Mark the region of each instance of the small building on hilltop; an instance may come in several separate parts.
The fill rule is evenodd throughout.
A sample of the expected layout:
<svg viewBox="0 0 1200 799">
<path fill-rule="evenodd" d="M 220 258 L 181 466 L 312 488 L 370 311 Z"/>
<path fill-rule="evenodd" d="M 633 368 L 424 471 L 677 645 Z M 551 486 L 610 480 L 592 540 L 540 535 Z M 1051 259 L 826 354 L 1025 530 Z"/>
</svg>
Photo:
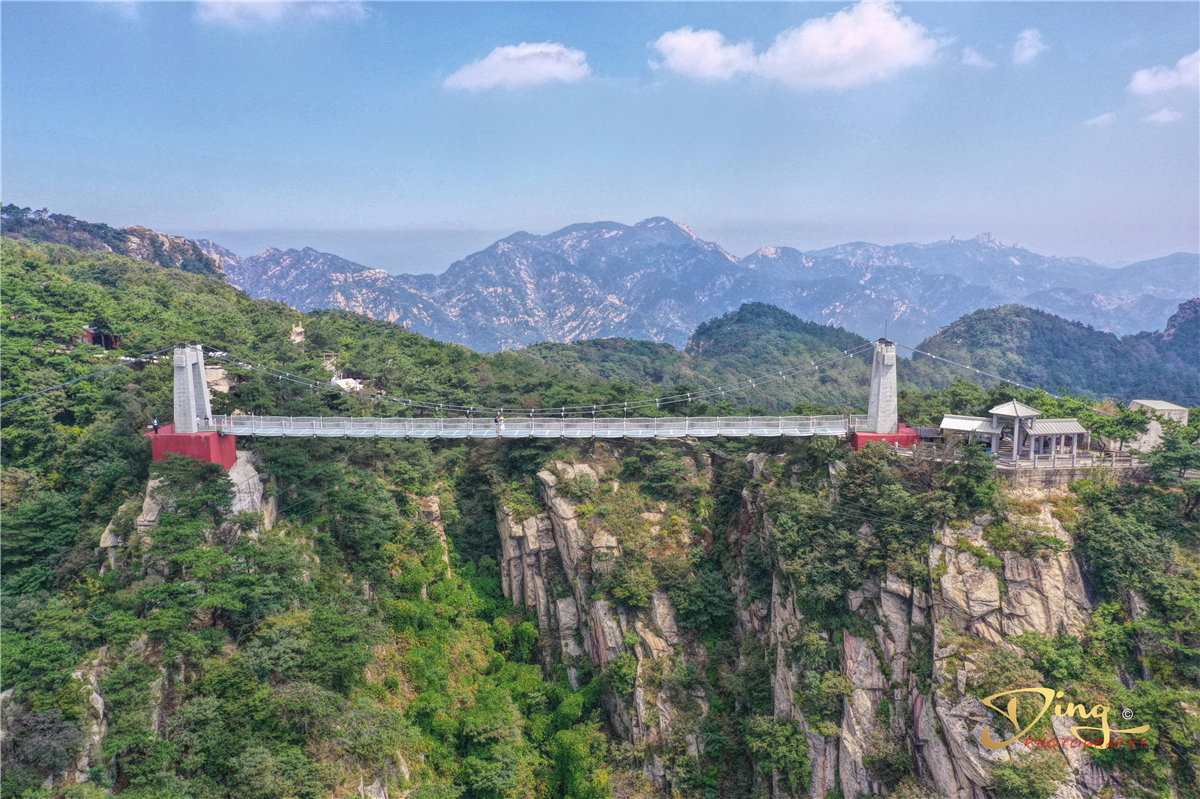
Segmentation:
<svg viewBox="0 0 1200 799">
<path fill-rule="evenodd" d="M 1128 444 L 1128 448 L 1137 450 L 1144 453 L 1149 451 L 1162 442 L 1162 422 L 1169 419 L 1186 426 L 1189 420 L 1189 410 L 1185 407 L 1161 400 L 1133 399 L 1129 405 L 1130 410 L 1143 409 L 1149 412 L 1150 420 L 1147 430 Z"/>
<path fill-rule="evenodd" d="M 120 348 L 121 344 L 121 340 L 119 336 L 90 325 L 86 325 L 82 327 L 83 333 L 75 337 L 74 342 L 81 344 L 88 344 L 100 346 L 106 351 Z"/>
</svg>

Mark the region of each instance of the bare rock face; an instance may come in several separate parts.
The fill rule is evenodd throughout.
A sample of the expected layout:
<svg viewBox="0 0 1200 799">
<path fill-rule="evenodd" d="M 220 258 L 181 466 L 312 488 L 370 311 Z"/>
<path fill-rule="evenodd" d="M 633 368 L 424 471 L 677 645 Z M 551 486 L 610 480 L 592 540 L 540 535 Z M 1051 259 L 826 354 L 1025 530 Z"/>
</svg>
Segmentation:
<svg viewBox="0 0 1200 799">
<path fill-rule="evenodd" d="M 864 747 L 877 723 L 877 711 L 887 686 L 880 670 L 879 660 L 863 640 L 843 631 L 843 673 L 850 681 L 851 693 L 843 699 L 843 715 L 839 754 L 839 772 L 844 793 L 855 796 L 861 793 L 875 795 L 883 793 L 883 785 L 863 766 Z"/>
<path fill-rule="evenodd" d="M 1006 636 L 1034 630 L 1050 635 L 1065 631 L 1077 636 L 1087 626 L 1094 604 L 1089 594 L 1077 560 L 1071 550 L 1075 544 L 1072 537 L 1053 515 L 1049 504 L 1044 503 L 1035 523 L 1064 542 L 1065 549 L 1046 559 L 1027 559 L 1008 553 L 1004 553 L 1005 579 L 1008 589 L 1003 608 L 1003 629 Z"/>
<path fill-rule="evenodd" d="M 544 513 L 516 522 L 510 509 L 499 506 L 496 511 L 502 549 L 501 576 L 502 591 L 514 604 L 526 607 L 536 616 L 540 630 L 551 630 L 556 622 L 551 601 L 552 593 L 548 591 L 544 574 L 543 554 L 554 548 L 554 539 L 551 533 L 549 515 Z"/>
<path fill-rule="evenodd" d="M 441 509 L 440 499 L 436 495 L 425 497 L 417 497 L 418 511 L 417 515 L 418 520 L 428 523 L 434 531 L 440 543 L 442 559 L 446 567 L 445 572 L 446 579 L 450 577 L 449 549 Z"/>
<path fill-rule="evenodd" d="M 119 246 L 119 251 L 127 256 L 151 263 L 156 263 L 165 268 L 173 268 L 205 275 L 224 276 L 221 262 L 205 252 L 196 244 L 183 237 L 171 236 L 136 225 L 123 229 L 128 238 Z"/>
<path fill-rule="evenodd" d="M 977 799 L 991 782 L 990 771 L 1000 761 L 1030 757 L 1032 752 L 1016 745 L 992 751 L 981 745 L 981 731 L 991 726 L 995 740 L 1005 740 L 1015 731 L 992 726 L 1002 721 L 965 690 L 973 659 L 959 651 L 965 645 L 970 650 L 985 650 L 992 647 L 1014 647 L 1007 639 L 1031 630 L 1050 636 L 1063 632 L 1079 635 L 1089 621 L 1094 606 L 1072 548 L 1073 540 L 1051 513 L 1054 496 L 1050 491 L 1025 490 L 1019 498 L 1041 503 L 1034 518 L 1020 520 L 1064 541 L 1063 551 L 1029 559 L 1012 552 L 998 552 L 982 537 L 990 518 L 983 517 L 961 531 L 944 530 L 939 541 L 930 547 L 930 563 L 946 567 L 935 587 L 929 611 L 933 626 L 934 682 L 940 685 L 914 712 L 914 740 L 920 741 L 921 758 L 940 796 L 958 799 Z M 1071 774 L 1055 795 L 1063 799 L 1090 795 L 1113 782 L 1083 747 L 1067 750 L 1065 757 Z M 984 565 L 976 555 L 960 550 L 959 536 L 1003 561 L 1002 577 Z M 1054 729 L 1061 736 L 1069 736 L 1069 726 L 1058 719 Z M 940 724 L 941 735 L 930 733 Z"/>
<path fill-rule="evenodd" d="M 232 513 L 248 512 L 262 515 L 264 530 L 271 531 L 276 513 L 276 504 L 274 496 L 264 502 L 264 484 L 256 466 L 261 467 L 261 458 L 255 453 L 238 449 L 235 463 L 228 473 L 234 487 L 234 499 L 231 509 Z"/>
<path fill-rule="evenodd" d="M 990 784 L 990 769 L 994 764 L 1010 759 L 1007 749 L 990 750 L 981 745 L 981 737 L 984 729 L 991 729 L 992 715 L 975 696 L 967 696 L 956 703 L 952 704 L 936 693 L 934 699 L 937 714 L 953 755 L 955 766 L 966 779 L 975 786 L 982 787 Z M 993 731 L 992 736 L 1001 740 L 999 731 Z"/>
<path fill-rule="evenodd" d="M 606 479 L 604 463 L 555 463 L 537 475 L 544 512 L 526 519 L 517 519 L 510 508 L 496 507 L 502 552 L 501 575 L 502 591 L 513 603 L 526 606 L 537 616 L 540 629 L 557 634 L 561 658 L 572 686 L 578 687 L 578 667 L 583 659 L 603 671 L 616 659 L 630 653 L 638 664 L 631 696 L 609 696 L 608 709 L 613 728 L 636 745 L 664 745 L 673 733 L 672 722 L 680 713 L 660 680 L 686 642 L 678 629 L 674 608 L 664 591 L 654 590 L 647 608 L 628 608 L 591 596 L 590 575 L 597 558 L 620 558 L 621 545 L 612 531 L 577 516 L 578 500 L 560 493 L 561 483 L 586 478 L 615 492 L 621 490 L 619 481 Z M 671 782 L 669 761 L 652 752 L 645 761 L 644 773 L 658 788 L 666 788 Z M 691 727 L 683 736 L 687 749 L 698 757 L 701 747 Z M 696 688 L 690 698 L 705 710 L 708 705 L 702 689 Z M 608 451 L 597 448 L 598 455 L 609 456 Z"/>
<path fill-rule="evenodd" d="M 848 683 L 840 722 L 807 718 L 801 706 L 807 678 L 792 660 L 796 635 L 813 634 L 810 622 L 797 610 L 796 593 L 782 563 L 776 563 L 769 596 L 752 595 L 745 572 L 733 574 L 737 637 L 756 636 L 767 652 L 774 718 L 794 721 L 805 734 L 813 774 L 806 793 L 814 799 L 836 796 L 883 796 L 888 789 L 870 767 L 880 740 L 895 742 L 911 756 L 924 787 L 942 799 L 987 799 L 995 765 L 1031 755 L 1025 750 L 989 750 L 981 744 L 981 733 L 988 728 L 999 741 L 1007 737 L 998 717 L 966 690 L 972 654 L 1011 644 L 1006 639 L 1032 629 L 1051 636 L 1063 630 L 1076 634 L 1086 626 L 1093 607 L 1068 535 L 1050 514 L 1052 496 L 1038 497 L 1043 506 L 1034 521 L 1064 542 L 1063 551 L 1032 558 L 994 550 L 982 534 L 992 519 L 983 517 L 959 530 L 943 529 L 929 549 L 929 563 L 937 578 L 928 588 L 893 571 L 867 578 L 846 596 L 848 607 L 866 623 L 854 629 L 820 631 L 840 648 L 841 677 Z M 660 789 L 672 785 L 672 765 L 661 746 L 682 741 L 694 756 L 702 751 L 694 733 L 710 704 L 702 692 L 689 698 L 663 686 L 663 671 L 697 655 L 687 631 L 679 629 L 674 608 L 664 591 L 654 591 L 646 608 L 622 607 L 605 598 L 591 598 L 592 564 L 622 557 L 621 539 L 595 518 L 579 518 L 576 500 L 560 491 L 563 484 L 585 475 L 615 492 L 622 489 L 597 464 L 556 463 L 537 475 L 545 512 L 519 521 L 503 506 L 497 510 L 503 554 L 502 581 L 505 595 L 534 612 L 542 629 L 556 634 L 568 677 L 575 686 L 583 658 L 603 671 L 617 658 L 636 658 L 636 680 L 630 696 L 609 695 L 608 710 L 614 730 L 634 744 L 646 746 L 645 775 Z M 751 535 L 770 541 L 772 522 L 761 490 L 752 486 L 743 490 L 741 511 L 726 532 L 731 551 L 741 553 Z M 1091 796 L 1114 783 L 1081 747 L 1069 754 L 1070 778 L 1062 784 L 1059 799 Z M 640 518 L 654 536 L 668 535 L 662 513 L 648 508 Z M 747 473 L 769 477 L 767 455 L 745 457 Z M 712 462 L 694 453 L 685 470 L 711 474 Z M 773 799 L 792 795 L 773 774 L 764 778 Z M 858 532 L 866 540 L 875 535 L 868 524 Z"/>
<path fill-rule="evenodd" d="M 155 496 L 156 490 L 163 484 L 161 479 L 152 479 L 148 483 L 144 498 L 142 511 L 135 523 L 136 528 L 139 533 L 143 533 L 157 525 L 162 508 L 159 499 Z"/>
<path fill-rule="evenodd" d="M 62 777 L 62 781 L 69 784 L 87 781 L 89 769 L 101 762 L 103 738 L 107 731 L 107 723 L 105 719 L 105 702 L 99 690 L 99 681 L 107 674 L 106 654 L 107 648 L 101 648 L 95 657 L 88 660 L 78 669 L 72 672 L 72 677 L 82 683 L 82 693 L 87 702 L 82 725 L 84 736 L 83 742 L 74 762 L 68 766 Z"/>
<path fill-rule="evenodd" d="M 227 394 L 231 392 L 234 387 L 238 385 L 239 381 L 235 378 L 229 375 L 223 366 L 205 364 L 206 380 L 211 391 Z"/>
<path fill-rule="evenodd" d="M 1038 519 L 1040 526 L 1062 540 L 1067 548 L 1044 558 L 1026 558 L 1011 552 L 997 552 L 983 539 L 981 526 L 977 523 L 960 532 L 944 530 L 940 542 L 930 547 L 930 562 L 947 566 L 937 586 L 941 596 L 938 618 L 953 617 L 957 626 L 994 645 L 1001 645 L 1006 638 L 1032 630 L 1051 636 L 1063 631 L 1078 635 L 1087 625 L 1093 606 L 1077 561 L 1070 548 L 1073 544 L 1069 535 L 1045 508 Z M 956 541 L 960 537 L 1000 558 L 1003 563 L 1004 593 L 1001 593 L 1000 577 L 991 569 L 981 566 L 976 555 L 958 550 Z"/>
<path fill-rule="evenodd" d="M 681 641 L 675 619 L 674 607 L 661 589 L 657 589 L 652 592 L 650 609 L 650 619 L 656 629 L 661 633 L 666 643 L 672 646 L 679 646 Z"/>
</svg>

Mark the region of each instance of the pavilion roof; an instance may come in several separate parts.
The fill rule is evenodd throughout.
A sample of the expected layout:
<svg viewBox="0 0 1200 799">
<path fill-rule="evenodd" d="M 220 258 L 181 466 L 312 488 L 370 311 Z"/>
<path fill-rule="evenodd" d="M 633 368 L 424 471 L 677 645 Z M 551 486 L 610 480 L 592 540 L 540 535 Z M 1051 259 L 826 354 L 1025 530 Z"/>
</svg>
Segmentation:
<svg viewBox="0 0 1200 799">
<path fill-rule="evenodd" d="M 1032 435 L 1056 435 L 1087 434 L 1087 430 L 1080 424 L 1076 418 L 1065 418 L 1047 419 L 1043 418 L 1036 421 L 1033 426 Z"/>
<path fill-rule="evenodd" d="M 1136 403 L 1144 407 L 1154 410 L 1188 410 L 1187 408 L 1167 401 L 1157 400 L 1135 399 L 1130 404 Z"/>
<path fill-rule="evenodd" d="M 944 415 L 939 427 L 943 430 L 950 430 L 960 432 L 1000 433 L 1002 428 L 993 426 L 991 417 L 980 417 L 957 415 Z"/>
<path fill-rule="evenodd" d="M 1020 418 L 1037 417 L 1043 414 L 1039 411 L 1015 400 L 1011 400 L 996 406 L 988 412 L 993 415 L 1014 418 Z"/>
</svg>

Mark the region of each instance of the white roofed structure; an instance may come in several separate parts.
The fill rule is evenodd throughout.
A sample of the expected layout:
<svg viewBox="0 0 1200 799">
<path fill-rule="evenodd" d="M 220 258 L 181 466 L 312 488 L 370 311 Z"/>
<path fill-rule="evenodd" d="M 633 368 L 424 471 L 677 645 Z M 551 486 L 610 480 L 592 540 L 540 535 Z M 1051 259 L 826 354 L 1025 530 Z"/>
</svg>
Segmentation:
<svg viewBox="0 0 1200 799">
<path fill-rule="evenodd" d="M 1150 422 L 1146 430 L 1129 443 L 1130 449 L 1134 449 L 1146 453 L 1162 442 L 1162 421 L 1171 420 L 1186 426 L 1189 420 L 1189 408 L 1169 402 L 1160 400 L 1134 399 L 1128 404 L 1131 410 L 1144 409 L 1150 413 Z"/>
<path fill-rule="evenodd" d="M 1042 412 L 1014 399 L 991 408 L 989 417 L 980 417 L 960 415 L 945 415 L 939 425 L 944 433 L 955 433 L 966 436 L 971 440 L 978 438 L 990 441 L 992 453 L 998 455 L 1006 428 L 1011 430 L 1012 449 L 1011 462 L 1014 467 L 1019 466 L 1023 457 L 1036 461 L 1039 456 L 1053 456 L 1052 461 L 1056 463 L 1059 457 L 1069 457 L 1073 466 L 1076 462 L 1079 443 L 1088 441 L 1088 431 L 1074 418 L 1042 419 Z"/>
<path fill-rule="evenodd" d="M 945 415 L 939 426 L 942 430 L 963 433 L 978 433 L 989 434 L 1001 432 L 1001 428 L 994 427 L 992 418 L 957 415 Z"/>
</svg>

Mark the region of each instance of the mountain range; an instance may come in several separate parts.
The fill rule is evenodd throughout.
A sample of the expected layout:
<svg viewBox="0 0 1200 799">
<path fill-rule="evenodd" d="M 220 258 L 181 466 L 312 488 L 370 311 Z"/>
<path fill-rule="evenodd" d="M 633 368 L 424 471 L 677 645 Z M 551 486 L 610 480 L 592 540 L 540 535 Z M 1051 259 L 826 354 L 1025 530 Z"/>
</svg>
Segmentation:
<svg viewBox="0 0 1200 799">
<path fill-rule="evenodd" d="M 195 244 L 220 261 L 227 280 L 256 297 L 281 301 L 299 309 L 340 308 L 403 324 L 418 333 L 485 351 L 513 349 L 544 341 L 564 342 L 609 337 L 659 341 L 683 348 L 696 325 L 752 302 L 769 302 L 807 320 L 842 327 L 873 338 L 885 331 L 900 341 L 920 341 L 957 318 L 976 310 L 1015 302 L 1119 335 L 1161 329 L 1181 301 L 1200 295 L 1200 255 L 1185 252 L 1112 269 L 1083 258 L 1046 257 L 982 234 L 972 239 L 886 246 L 859 242 L 805 253 L 789 247 L 764 247 L 741 259 L 679 224 L 661 216 L 630 225 L 608 222 L 577 224 L 543 236 L 517 232 L 455 263 L 440 275 L 393 275 L 308 248 L 267 251 L 244 258 L 207 239 Z"/>
</svg>

